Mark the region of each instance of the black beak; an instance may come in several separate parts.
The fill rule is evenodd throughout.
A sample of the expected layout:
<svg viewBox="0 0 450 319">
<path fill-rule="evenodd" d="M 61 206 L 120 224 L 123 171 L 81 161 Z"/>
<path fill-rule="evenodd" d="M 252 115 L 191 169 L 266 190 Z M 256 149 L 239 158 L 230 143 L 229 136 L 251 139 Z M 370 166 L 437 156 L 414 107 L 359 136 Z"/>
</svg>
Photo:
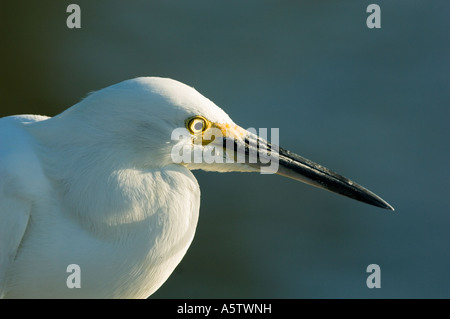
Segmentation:
<svg viewBox="0 0 450 319">
<path fill-rule="evenodd" d="M 271 144 L 265 140 L 251 133 L 250 133 L 242 140 L 238 140 L 225 137 L 223 141 L 223 146 L 229 155 L 232 149 L 235 159 L 242 155 L 245 159 L 245 163 L 249 166 L 263 170 L 276 161 L 278 163 L 277 169 L 274 173 L 318 187 L 368 204 L 394 211 L 393 207 L 380 197 L 367 189 L 348 179 L 320 165 L 280 147 Z"/>
</svg>

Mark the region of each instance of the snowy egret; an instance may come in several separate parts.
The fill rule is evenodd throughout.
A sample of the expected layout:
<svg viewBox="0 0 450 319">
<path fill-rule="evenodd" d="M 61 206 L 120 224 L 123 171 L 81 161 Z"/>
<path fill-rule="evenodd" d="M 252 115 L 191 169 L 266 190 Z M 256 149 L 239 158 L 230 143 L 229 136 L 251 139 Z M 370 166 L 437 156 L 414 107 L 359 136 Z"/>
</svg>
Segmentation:
<svg viewBox="0 0 450 319">
<path fill-rule="evenodd" d="M 262 161 L 223 163 L 173 162 L 173 149 L 179 145 L 199 149 L 215 147 L 223 150 L 222 157 L 231 150 L 237 152 L 237 147 L 242 146 L 246 157 L 256 145 L 266 143 L 263 139 L 237 126 L 224 111 L 191 87 L 171 79 L 144 77 L 125 81 L 91 94 L 80 102 L 53 118 L 34 115 L 11 116 L 0 119 L 0 296 L 6 298 L 91 298 L 146 298 L 161 286 L 184 256 L 193 238 L 197 223 L 200 201 L 200 189 L 191 169 L 254 172 L 264 167 Z M 267 143 L 271 156 L 279 162 L 278 174 L 293 178 L 379 207 L 394 210 L 389 204 L 373 193 L 353 182 L 317 164 L 281 148 L 273 148 Z M 79 272 L 79 288 L 68 285 L 69 265 L 77 265 Z M 225 134 L 201 143 L 195 141 L 213 127 Z M 172 139 L 172 132 L 181 127 L 188 133 L 184 138 Z"/>
</svg>

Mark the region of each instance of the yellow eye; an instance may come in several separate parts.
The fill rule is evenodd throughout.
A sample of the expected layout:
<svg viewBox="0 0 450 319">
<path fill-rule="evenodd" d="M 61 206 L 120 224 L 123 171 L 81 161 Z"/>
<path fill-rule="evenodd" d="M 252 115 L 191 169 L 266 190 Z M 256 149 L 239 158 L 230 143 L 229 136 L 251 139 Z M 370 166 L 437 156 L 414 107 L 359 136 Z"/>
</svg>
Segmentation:
<svg viewBox="0 0 450 319">
<path fill-rule="evenodd" d="M 200 116 L 196 116 L 196 117 L 191 118 L 186 121 L 186 126 L 191 133 L 194 134 L 199 134 L 203 132 L 207 129 L 209 125 L 207 120 L 204 118 Z"/>
</svg>

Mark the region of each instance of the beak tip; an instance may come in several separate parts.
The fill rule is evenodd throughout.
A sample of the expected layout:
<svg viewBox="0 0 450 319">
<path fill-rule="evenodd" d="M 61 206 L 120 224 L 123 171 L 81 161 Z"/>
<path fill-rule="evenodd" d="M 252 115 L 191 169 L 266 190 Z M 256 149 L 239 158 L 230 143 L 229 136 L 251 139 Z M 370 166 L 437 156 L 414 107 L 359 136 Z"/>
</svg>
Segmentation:
<svg viewBox="0 0 450 319">
<path fill-rule="evenodd" d="M 375 206 L 388 210 L 393 211 L 395 211 L 394 207 L 379 197 L 375 195 L 376 197 L 376 201 L 368 202 L 366 203 L 368 203 Z"/>
<path fill-rule="evenodd" d="M 367 203 L 371 205 L 379 207 L 387 210 L 394 211 L 395 211 L 394 207 L 391 205 L 386 201 L 377 195 L 370 191 L 358 185 L 359 190 L 363 190 L 364 192 L 362 197 L 353 197 L 353 199 L 359 200 Z"/>
</svg>

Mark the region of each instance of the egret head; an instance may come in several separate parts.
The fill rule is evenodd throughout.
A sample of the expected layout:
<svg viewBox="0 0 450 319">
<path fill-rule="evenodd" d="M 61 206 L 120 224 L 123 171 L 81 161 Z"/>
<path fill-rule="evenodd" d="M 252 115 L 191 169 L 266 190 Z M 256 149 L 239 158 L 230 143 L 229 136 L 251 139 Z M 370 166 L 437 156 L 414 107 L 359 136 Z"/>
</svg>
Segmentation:
<svg viewBox="0 0 450 319">
<path fill-rule="evenodd" d="M 91 94 L 80 103 L 58 116 L 62 119 L 67 116 L 80 119 L 103 139 L 107 139 L 109 147 L 125 150 L 128 155 L 128 163 L 137 166 L 156 168 L 174 164 L 181 165 L 191 170 L 198 169 L 213 171 L 237 171 L 274 173 L 298 180 L 376 206 L 393 210 L 392 206 L 370 191 L 340 175 L 324 167 L 269 142 L 264 138 L 235 124 L 224 111 L 193 88 L 172 79 L 152 77 L 143 77 L 122 82 Z"/>
</svg>

